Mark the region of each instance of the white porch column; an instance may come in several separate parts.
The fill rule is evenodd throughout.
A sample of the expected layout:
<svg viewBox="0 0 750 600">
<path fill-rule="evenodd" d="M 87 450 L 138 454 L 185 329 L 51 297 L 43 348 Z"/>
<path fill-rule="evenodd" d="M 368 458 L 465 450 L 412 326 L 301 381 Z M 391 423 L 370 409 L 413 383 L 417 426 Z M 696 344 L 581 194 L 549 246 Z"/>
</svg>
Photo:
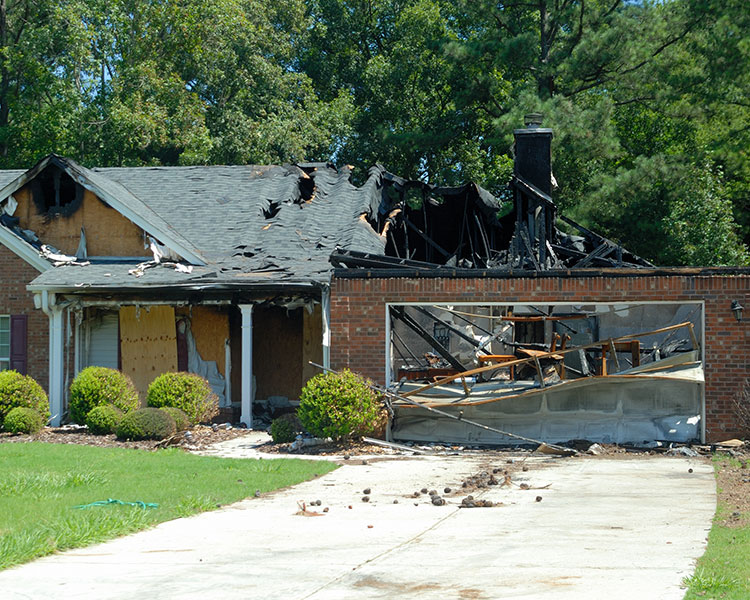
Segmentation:
<svg viewBox="0 0 750 600">
<path fill-rule="evenodd" d="M 50 411 L 52 416 L 51 425 L 58 427 L 61 423 L 64 408 L 63 404 L 64 392 L 64 344 L 63 309 L 52 304 L 47 311 L 49 318 L 49 393 Z"/>
<path fill-rule="evenodd" d="M 74 377 L 76 377 L 82 369 L 82 353 L 81 348 L 82 338 L 81 334 L 82 316 L 82 312 L 79 310 L 74 313 L 75 322 L 74 329 Z"/>
<path fill-rule="evenodd" d="M 242 349 L 241 356 L 242 372 L 241 403 L 241 422 L 245 424 L 248 428 L 252 428 L 253 374 L 253 367 L 252 344 L 253 339 L 252 330 L 252 313 L 253 305 L 239 305 L 242 317 L 241 333 Z"/>
<path fill-rule="evenodd" d="M 322 290 L 321 305 L 323 337 L 322 341 L 323 349 L 323 367 L 330 369 L 330 353 L 331 341 L 330 318 L 330 286 L 324 286 Z"/>
<path fill-rule="evenodd" d="M 231 353 L 230 340 L 225 338 L 225 378 L 224 401 L 224 406 L 228 407 L 232 407 L 231 375 Z"/>
</svg>

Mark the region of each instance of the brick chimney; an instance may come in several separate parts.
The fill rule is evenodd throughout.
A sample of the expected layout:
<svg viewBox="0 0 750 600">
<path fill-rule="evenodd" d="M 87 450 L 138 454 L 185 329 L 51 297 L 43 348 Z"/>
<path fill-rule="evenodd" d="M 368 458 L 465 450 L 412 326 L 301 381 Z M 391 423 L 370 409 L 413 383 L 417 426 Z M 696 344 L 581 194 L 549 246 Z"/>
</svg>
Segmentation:
<svg viewBox="0 0 750 600">
<path fill-rule="evenodd" d="M 525 128 L 514 130 L 515 146 L 515 154 L 514 171 L 516 175 L 550 196 L 552 190 L 551 167 L 551 141 L 553 134 L 551 129 L 541 127 L 543 114 L 539 113 L 530 113 L 525 116 L 524 121 Z"/>
</svg>

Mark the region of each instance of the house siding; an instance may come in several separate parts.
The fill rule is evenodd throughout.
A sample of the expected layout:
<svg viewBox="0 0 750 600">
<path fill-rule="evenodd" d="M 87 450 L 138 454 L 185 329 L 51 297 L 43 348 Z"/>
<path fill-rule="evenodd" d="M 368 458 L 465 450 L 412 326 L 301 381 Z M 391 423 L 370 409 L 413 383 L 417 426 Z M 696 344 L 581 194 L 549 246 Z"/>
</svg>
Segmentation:
<svg viewBox="0 0 750 600">
<path fill-rule="evenodd" d="M 0 243 L 0 314 L 19 315 L 27 315 L 27 374 L 34 378 L 46 391 L 48 387 L 48 352 L 49 348 L 48 331 L 48 317 L 40 310 L 34 309 L 33 295 L 26 290 L 26 285 L 40 274 L 37 270 Z"/>
<path fill-rule="evenodd" d="M 750 317 L 747 310 L 743 322 L 737 323 L 730 309 L 731 301 L 736 299 L 750 308 L 750 274 L 726 275 L 658 275 L 647 272 L 628 275 L 610 276 L 472 278 L 371 278 L 334 276 L 331 289 L 332 367 L 337 369 L 347 367 L 382 384 L 385 378 L 385 303 L 420 302 L 532 303 L 559 302 L 582 303 L 630 303 L 654 301 L 682 302 L 702 300 L 705 304 L 705 388 L 707 441 L 715 441 L 740 434 L 733 409 L 733 399 L 750 373 Z"/>
</svg>

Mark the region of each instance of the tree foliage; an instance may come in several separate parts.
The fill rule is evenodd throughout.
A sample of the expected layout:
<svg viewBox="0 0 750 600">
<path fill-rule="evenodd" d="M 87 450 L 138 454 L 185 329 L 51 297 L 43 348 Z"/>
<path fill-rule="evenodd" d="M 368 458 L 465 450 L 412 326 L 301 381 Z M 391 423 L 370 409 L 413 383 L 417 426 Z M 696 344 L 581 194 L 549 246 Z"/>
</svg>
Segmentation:
<svg viewBox="0 0 750 600">
<path fill-rule="evenodd" d="M 546 126 L 554 128 L 553 171 L 559 185 L 554 198 L 564 211 L 615 238 L 643 256 L 664 264 L 746 264 L 750 229 L 750 14 L 745 0 L 541 0 L 504 3 L 482 0 L 189 0 L 174 2 L 159 0 L 0 0 L 0 167 L 24 168 L 53 151 L 95 166 L 164 164 L 265 163 L 324 160 L 355 165 L 354 177 L 362 180 L 368 166 L 377 162 L 402 175 L 447 185 L 472 180 L 501 194 L 512 171 L 512 134 L 528 111 L 544 112 Z"/>
</svg>

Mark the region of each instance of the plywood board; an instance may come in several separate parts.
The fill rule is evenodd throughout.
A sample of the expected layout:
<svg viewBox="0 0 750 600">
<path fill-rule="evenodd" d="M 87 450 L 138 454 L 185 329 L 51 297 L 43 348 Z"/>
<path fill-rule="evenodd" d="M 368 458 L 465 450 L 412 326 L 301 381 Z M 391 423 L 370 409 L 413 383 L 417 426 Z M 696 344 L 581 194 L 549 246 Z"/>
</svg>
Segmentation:
<svg viewBox="0 0 750 600">
<path fill-rule="evenodd" d="M 169 306 L 158 306 L 142 307 L 128 306 L 120 308 L 120 344 L 122 371 L 131 377 L 141 397 L 141 403 L 145 404 L 146 393 L 150 383 L 161 373 L 177 371 L 177 351 L 175 317 L 174 308 Z"/>
<path fill-rule="evenodd" d="M 319 364 L 323 364 L 323 356 L 322 337 L 323 333 L 321 304 L 315 304 L 311 315 L 307 310 L 303 310 L 303 339 L 302 362 L 302 376 L 303 384 L 316 374 L 320 373 L 320 369 L 309 364 L 311 361 Z"/>
<path fill-rule="evenodd" d="M 81 227 L 85 227 L 88 256 L 124 256 L 151 257 L 150 251 L 144 248 L 143 233 L 141 229 L 118 212 L 101 201 L 90 190 L 85 190 L 82 203 L 76 212 L 68 216 L 55 215 L 51 218 L 45 214 L 39 214 L 31 196 L 29 185 L 12 194 L 19 204 L 14 215 L 19 217 L 21 228 L 34 231 L 43 243 L 52 245 L 65 254 L 74 255 L 79 245 Z"/>
<path fill-rule="evenodd" d="M 263 399 L 273 396 L 285 396 L 292 400 L 297 400 L 302 387 L 302 309 L 288 311 L 278 307 L 255 307 L 253 314 L 253 370 L 256 377 L 257 389 L 256 398 Z"/>
<path fill-rule="evenodd" d="M 224 311 L 215 307 L 193 306 L 192 311 L 191 328 L 199 355 L 205 361 L 215 361 L 220 373 L 225 377 L 225 340 L 229 338 L 229 325 L 228 314 Z"/>
</svg>

